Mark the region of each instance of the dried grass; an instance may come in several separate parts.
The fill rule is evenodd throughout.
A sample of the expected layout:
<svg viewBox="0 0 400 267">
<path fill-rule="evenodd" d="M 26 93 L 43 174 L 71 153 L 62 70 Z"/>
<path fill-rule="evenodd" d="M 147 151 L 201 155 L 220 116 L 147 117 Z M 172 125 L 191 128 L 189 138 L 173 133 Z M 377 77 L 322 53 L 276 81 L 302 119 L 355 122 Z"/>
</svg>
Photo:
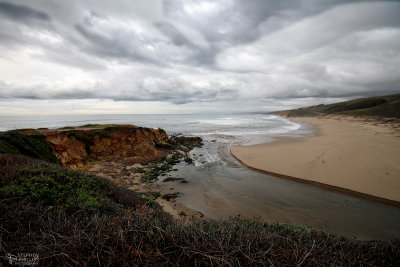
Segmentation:
<svg viewBox="0 0 400 267">
<path fill-rule="evenodd" d="M 103 212 L 95 212 L 82 208 L 71 210 L 62 210 L 28 198 L 14 198 L 1 194 L 0 205 L 0 255 L 23 253 L 39 253 L 41 266 L 90 266 L 94 265 L 109 266 L 166 265 L 202 265 L 249 266 L 261 265 L 284 266 L 308 266 L 357 265 L 400 266 L 400 241 L 387 242 L 375 241 L 363 241 L 338 237 L 325 233 L 294 225 L 266 225 L 259 222 L 235 218 L 224 221 L 197 221 L 184 225 L 175 221 L 167 214 L 142 199 L 134 192 L 129 192 L 111 185 L 113 189 L 113 201 L 124 204 L 123 208 L 111 213 Z M 0 155 L 0 174 L 6 177 L 6 183 L 12 183 L 18 172 L 14 169 L 40 166 L 40 162 L 18 157 Z"/>
</svg>

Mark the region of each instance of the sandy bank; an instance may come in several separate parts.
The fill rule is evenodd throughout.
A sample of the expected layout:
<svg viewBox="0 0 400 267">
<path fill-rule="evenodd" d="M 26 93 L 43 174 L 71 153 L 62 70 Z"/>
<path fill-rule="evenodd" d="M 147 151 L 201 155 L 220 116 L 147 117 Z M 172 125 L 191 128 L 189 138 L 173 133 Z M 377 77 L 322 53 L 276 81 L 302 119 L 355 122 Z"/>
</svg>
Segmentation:
<svg viewBox="0 0 400 267">
<path fill-rule="evenodd" d="M 341 118 L 297 118 L 293 121 L 312 124 L 315 128 L 315 135 L 310 137 L 290 138 L 277 138 L 275 142 L 258 145 L 246 146 L 231 146 L 231 152 L 236 158 L 249 167 L 285 178 L 300 179 L 299 181 L 320 185 L 370 198 L 399 205 L 400 201 L 400 131 L 398 125 L 378 124 L 361 120 Z"/>
</svg>

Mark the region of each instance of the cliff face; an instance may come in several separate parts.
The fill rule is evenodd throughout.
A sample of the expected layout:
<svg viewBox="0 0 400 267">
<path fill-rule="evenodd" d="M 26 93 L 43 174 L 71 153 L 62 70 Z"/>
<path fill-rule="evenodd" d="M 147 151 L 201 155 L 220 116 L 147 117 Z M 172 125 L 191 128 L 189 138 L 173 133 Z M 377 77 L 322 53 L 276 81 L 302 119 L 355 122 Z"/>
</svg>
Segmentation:
<svg viewBox="0 0 400 267">
<path fill-rule="evenodd" d="M 131 157 L 137 157 L 143 160 L 155 158 L 162 153 L 162 149 L 166 149 L 171 148 L 170 142 L 165 131 L 161 129 L 153 129 L 130 126 L 111 127 L 100 129 L 78 129 L 62 131 L 46 131 L 42 132 L 46 140 L 50 145 L 54 154 L 65 168 L 76 170 L 84 170 L 88 163 L 100 161 L 109 161 Z"/>
<path fill-rule="evenodd" d="M 0 153 L 18 154 L 25 155 L 55 163 L 60 163 L 67 169 L 87 171 L 94 164 L 103 162 L 115 162 L 121 160 L 127 160 L 133 163 L 145 163 L 165 157 L 169 154 L 179 152 L 183 156 L 194 147 L 202 145 L 202 139 L 198 137 L 194 137 L 174 136 L 169 138 L 164 130 L 138 127 L 130 125 L 87 125 L 79 127 L 69 127 L 55 130 L 43 129 L 28 129 L 0 132 Z"/>
</svg>

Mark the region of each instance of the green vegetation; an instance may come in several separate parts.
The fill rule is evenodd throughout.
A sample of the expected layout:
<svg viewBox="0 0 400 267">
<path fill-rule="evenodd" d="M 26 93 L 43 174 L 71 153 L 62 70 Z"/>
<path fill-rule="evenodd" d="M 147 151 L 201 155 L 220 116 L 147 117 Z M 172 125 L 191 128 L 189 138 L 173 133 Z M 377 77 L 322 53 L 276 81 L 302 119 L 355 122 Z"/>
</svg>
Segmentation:
<svg viewBox="0 0 400 267">
<path fill-rule="evenodd" d="M 146 183 L 151 182 L 157 180 L 159 176 L 165 176 L 166 173 L 172 170 L 176 170 L 177 169 L 172 169 L 173 166 L 181 160 L 179 160 L 180 156 L 178 154 L 174 154 L 170 159 L 163 158 L 163 159 L 156 160 L 150 163 L 149 162 L 148 168 L 144 171 L 144 175 L 141 177 L 141 181 Z"/>
<path fill-rule="evenodd" d="M 0 154 L 3 153 L 18 154 L 31 156 L 31 157 L 45 160 L 54 163 L 59 163 L 58 159 L 54 155 L 51 148 L 49 143 L 46 142 L 45 137 L 41 134 L 33 130 L 21 130 L 17 131 L 12 131 L 4 132 L 0 133 Z"/>
<path fill-rule="evenodd" d="M 173 192 L 175 193 L 166 194 L 161 196 L 162 198 L 168 201 L 172 200 L 170 199 L 174 199 L 178 197 L 179 197 L 180 193 L 178 192 Z"/>
<path fill-rule="evenodd" d="M 158 192 L 154 191 L 155 192 L 150 192 L 147 194 L 153 198 L 153 200 L 154 200 L 161 196 L 162 195 Z"/>
<path fill-rule="evenodd" d="M 64 209 L 80 207 L 81 208 L 86 208 L 90 210 L 96 210 L 107 208 L 107 204 L 110 200 L 111 192 L 108 185 L 94 176 L 80 172 L 67 171 L 57 166 L 42 162 L 41 164 L 28 168 L 22 168 L 17 170 L 13 177 L 7 177 L 2 179 L 1 184 L 0 193 L 7 197 L 16 197 L 29 198 L 35 201 L 39 201 L 49 205 Z"/>
<path fill-rule="evenodd" d="M 93 138 L 89 135 L 87 131 L 83 131 L 71 130 L 65 132 L 66 136 L 70 137 L 74 137 L 78 140 L 84 143 L 87 151 L 89 152 L 90 150 L 90 146 L 94 145 Z"/>
<path fill-rule="evenodd" d="M 0 203 L 0 223 L 1 227 L 0 244 L 0 254 L 39 253 L 39 266 L 86 266 L 99 265 L 103 266 L 184 265 L 194 266 L 201 265 L 226 265 L 230 266 L 267 265 L 290 266 L 350 266 L 357 265 L 400 266 L 400 241 L 385 242 L 379 241 L 363 241 L 346 238 L 342 238 L 306 227 L 289 224 L 268 225 L 254 220 L 234 218 L 225 221 L 199 220 L 181 224 L 160 209 L 153 199 L 160 196 L 139 194 L 131 190 L 120 188 L 100 178 L 82 173 L 67 171 L 57 165 L 18 155 L 0 154 L 0 174 L 1 180 Z"/>
<path fill-rule="evenodd" d="M 342 115 L 361 116 L 372 116 L 388 118 L 400 118 L 400 94 L 393 95 L 374 97 L 356 99 L 344 102 L 331 104 L 327 105 L 320 105 L 302 108 L 297 109 L 288 111 L 288 116 L 314 116 L 334 114 Z"/>
<path fill-rule="evenodd" d="M 303 235 L 307 235 L 311 234 L 313 230 L 311 228 L 307 226 L 297 225 L 289 223 L 280 223 L 274 226 L 277 231 L 291 233 L 302 236 Z"/>
</svg>

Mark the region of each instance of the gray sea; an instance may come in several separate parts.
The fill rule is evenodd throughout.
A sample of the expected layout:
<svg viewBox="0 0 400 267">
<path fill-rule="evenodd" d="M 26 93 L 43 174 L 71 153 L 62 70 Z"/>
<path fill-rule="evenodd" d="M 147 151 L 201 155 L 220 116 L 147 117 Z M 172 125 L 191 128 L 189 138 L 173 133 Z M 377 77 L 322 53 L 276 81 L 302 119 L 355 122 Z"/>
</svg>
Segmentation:
<svg viewBox="0 0 400 267">
<path fill-rule="evenodd" d="M 181 163 L 177 165 L 178 170 L 170 174 L 176 177 L 185 178 L 189 183 L 172 182 L 170 186 L 175 190 L 184 193 L 176 201 L 203 213 L 207 216 L 216 219 L 238 216 L 245 218 L 254 218 L 269 223 L 286 222 L 307 225 L 317 229 L 331 232 L 341 235 L 366 239 L 378 239 L 387 240 L 400 237 L 400 208 L 375 202 L 334 191 L 272 176 L 251 170 L 243 166 L 230 155 L 230 147 L 233 143 L 247 145 L 273 141 L 274 137 L 281 136 L 294 137 L 312 135 L 313 131 L 309 125 L 295 123 L 283 118 L 267 114 L 225 115 L 127 115 L 29 115 L 0 116 L 0 131 L 25 128 L 55 128 L 88 124 L 131 124 L 139 126 L 165 129 L 169 135 L 181 133 L 185 135 L 202 137 L 205 145 L 190 152 L 194 160 L 193 164 Z"/>
</svg>

